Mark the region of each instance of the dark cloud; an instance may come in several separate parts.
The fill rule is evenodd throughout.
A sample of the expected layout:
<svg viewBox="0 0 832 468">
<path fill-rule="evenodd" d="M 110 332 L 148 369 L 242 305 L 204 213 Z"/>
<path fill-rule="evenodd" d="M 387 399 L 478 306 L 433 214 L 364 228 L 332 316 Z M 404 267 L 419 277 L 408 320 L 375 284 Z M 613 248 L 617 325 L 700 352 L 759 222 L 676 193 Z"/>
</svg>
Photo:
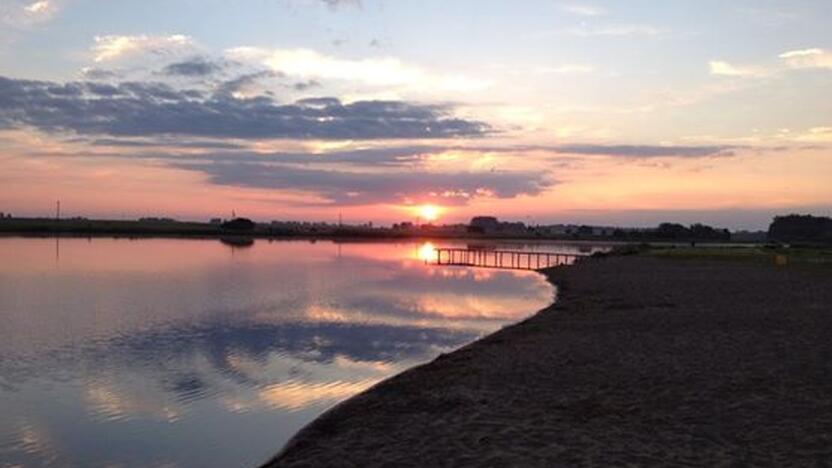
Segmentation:
<svg viewBox="0 0 832 468">
<path fill-rule="evenodd" d="M 404 201 L 435 201 L 444 204 L 464 204 L 476 197 L 512 198 L 523 195 L 535 196 L 556 183 L 546 171 L 453 171 L 439 172 L 428 169 L 420 163 L 430 154 L 448 149 L 442 145 L 428 146 L 413 145 L 384 148 L 372 148 L 338 151 L 321 154 L 294 152 L 257 153 L 248 151 L 184 152 L 163 152 L 155 151 L 120 153 L 37 154 L 32 156 L 49 157 L 115 158 L 153 161 L 177 169 L 198 172 L 207 176 L 210 184 L 248 188 L 296 191 L 320 196 L 323 204 L 356 205 L 378 203 L 394 203 Z M 118 146 L 119 141 L 99 140 L 101 145 Z M 208 149 L 210 142 L 193 142 L 194 147 L 199 144 Z M 143 142 L 131 142 L 126 145 L 145 146 Z M 190 147 L 186 142 L 178 147 Z"/>
<path fill-rule="evenodd" d="M 490 131 L 490 127 L 481 122 L 450 117 L 450 107 L 442 105 L 428 105 L 397 101 L 362 101 L 345 104 L 334 98 L 307 99 L 288 104 L 279 104 L 266 94 L 240 100 L 229 93 L 236 85 L 230 82 L 212 95 L 196 89 L 178 89 L 162 83 L 150 82 L 125 82 L 106 87 L 88 82 L 57 83 L 44 81 L 19 80 L 0 77 L 0 126 L 27 126 L 50 132 L 74 132 L 78 134 L 117 137 L 187 136 L 194 137 L 252 139 L 290 138 L 297 139 L 424 139 L 480 136 Z"/>
<path fill-rule="evenodd" d="M 396 146 L 397 147 L 359 149 L 336 151 L 320 154 L 300 152 L 285 152 L 263 153 L 241 152 L 208 153 L 195 156 L 201 161 L 232 163 L 241 161 L 262 163 L 267 162 L 300 165 L 325 165 L 376 167 L 416 166 L 424 160 L 428 155 L 445 150 L 440 146 Z M 174 155 L 145 155 L 163 159 L 182 158 Z"/>
<path fill-rule="evenodd" d="M 164 67 L 162 73 L 169 76 L 202 77 L 210 76 L 223 70 L 224 65 L 204 57 L 193 57 L 186 60 L 170 64 Z"/>
<path fill-rule="evenodd" d="M 733 156 L 736 150 L 775 151 L 784 151 L 795 147 L 786 147 L 768 148 L 733 145 L 697 145 L 675 146 L 646 144 L 642 145 L 625 145 L 595 144 L 589 143 L 587 144 L 540 145 L 515 144 L 511 145 L 449 145 L 442 147 L 446 150 L 470 151 L 472 152 L 518 154 L 536 152 L 560 155 L 594 155 L 637 159 L 642 158 L 674 157 L 679 158 L 693 158 L 727 156 Z"/>
<path fill-rule="evenodd" d="M 123 74 L 119 71 L 97 68 L 85 68 L 82 72 L 83 78 L 90 80 L 109 80 L 118 78 Z"/>
<path fill-rule="evenodd" d="M 293 89 L 297 91 L 305 91 L 309 89 L 321 87 L 321 83 L 313 79 L 309 79 L 311 80 L 294 83 L 292 86 Z"/>
<path fill-rule="evenodd" d="M 572 145 L 561 145 L 546 148 L 559 153 L 589 155 L 600 155 L 636 158 L 665 157 L 679 157 L 690 158 L 720 156 L 733 156 L 733 150 L 739 148 L 735 146 L 709 145 L 697 146 L 672 146 L 650 145 L 612 145 L 590 144 L 574 144 Z"/>
<path fill-rule="evenodd" d="M 293 190 L 316 193 L 330 203 L 345 204 L 364 204 L 397 202 L 408 199 L 417 200 L 437 199 L 446 204 L 462 204 L 475 197 L 488 195 L 500 198 L 511 198 L 521 195 L 537 195 L 554 183 L 543 173 L 518 171 L 514 172 L 434 172 L 416 169 L 379 172 L 371 171 L 353 171 L 300 167 L 290 165 L 243 162 L 237 160 L 232 163 L 223 163 L 203 161 L 187 161 L 170 163 L 173 167 L 200 172 L 209 176 L 209 180 L 212 184 L 263 189 Z"/>
<path fill-rule="evenodd" d="M 233 98 L 235 94 L 239 93 L 250 94 L 257 94 L 257 84 L 262 80 L 275 77 L 283 77 L 281 73 L 265 70 L 240 75 L 230 80 L 220 82 L 214 93 L 216 96 L 224 98 Z"/>
<path fill-rule="evenodd" d="M 121 139 L 103 138 L 90 141 L 86 140 L 77 140 L 79 141 L 86 142 L 94 146 L 123 147 L 132 147 L 136 148 L 155 147 L 189 148 L 202 149 L 231 150 L 244 149 L 246 145 L 223 141 L 211 141 L 199 140 L 193 141 L 169 140 L 139 140 Z"/>
<path fill-rule="evenodd" d="M 414 167 L 419 165 L 428 155 L 445 149 L 438 146 L 398 146 L 386 148 L 372 148 L 336 151 L 319 154 L 304 152 L 284 152 L 258 153 L 243 151 L 216 152 L 197 154 L 146 153 L 126 156 L 133 158 L 180 161 L 184 159 L 196 160 L 200 162 L 225 163 L 245 162 L 250 163 L 273 163 L 309 166 L 334 166 L 374 168 L 389 167 Z M 169 146 L 193 148 L 199 147 L 211 148 L 212 142 L 187 142 Z M 125 146 L 160 146 L 142 143 L 137 144 L 129 143 Z M 218 145 L 215 149 L 224 149 Z"/>
<path fill-rule="evenodd" d="M 98 157 L 168 161 L 194 160 L 204 162 L 229 163 L 239 162 L 262 163 L 279 163 L 309 166 L 313 165 L 361 167 L 412 167 L 418 165 L 433 153 L 444 151 L 447 147 L 421 145 L 369 148 L 334 151 L 323 153 L 295 152 L 278 152 L 264 153 L 245 151 L 248 147 L 243 143 L 216 140 L 142 139 L 100 138 L 96 139 L 78 138 L 64 140 L 69 143 L 85 143 L 93 146 L 110 147 L 170 149 L 179 148 L 217 150 L 232 150 L 225 151 L 194 153 L 180 153 L 165 151 L 134 152 L 122 154 L 104 153 L 30 153 L 37 156 L 76 157 Z"/>
</svg>

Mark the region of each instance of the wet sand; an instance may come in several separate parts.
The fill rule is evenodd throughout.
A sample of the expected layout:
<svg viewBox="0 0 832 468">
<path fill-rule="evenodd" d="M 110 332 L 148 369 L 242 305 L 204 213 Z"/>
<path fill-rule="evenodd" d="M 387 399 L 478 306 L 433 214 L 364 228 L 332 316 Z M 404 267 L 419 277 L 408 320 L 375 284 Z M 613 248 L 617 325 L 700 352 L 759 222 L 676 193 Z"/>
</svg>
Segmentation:
<svg viewBox="0 0 832 468">
<path fill-rule="evenodd" d="M 477 466 L 710 465 L 825 466 L 832 464 L 832 274 L 739 263 L 667 260 L 638 257 L 613 257 L 546 272 L 559 289 L 558 302 L 530 318 L 422 366 L 404 372 L 333 408 L 300 432 L 268 466 Z"/>
</svg>

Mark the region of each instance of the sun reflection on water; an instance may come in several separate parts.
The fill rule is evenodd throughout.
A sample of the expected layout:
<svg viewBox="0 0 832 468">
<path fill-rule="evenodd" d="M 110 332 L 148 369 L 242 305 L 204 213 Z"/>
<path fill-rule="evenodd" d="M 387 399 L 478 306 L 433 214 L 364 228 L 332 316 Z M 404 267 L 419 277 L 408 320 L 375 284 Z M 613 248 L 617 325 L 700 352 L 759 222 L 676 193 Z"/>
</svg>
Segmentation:
<svg viewBox="0 0 832 468">
<path fill-rule="evenodd" d="M 426 242 L 417 249 L 417 253 L 416 258 L 422 261 L 428 262 L 436 259 L 436 253 L 437 247 L 431 242 Z"/>
</svg>

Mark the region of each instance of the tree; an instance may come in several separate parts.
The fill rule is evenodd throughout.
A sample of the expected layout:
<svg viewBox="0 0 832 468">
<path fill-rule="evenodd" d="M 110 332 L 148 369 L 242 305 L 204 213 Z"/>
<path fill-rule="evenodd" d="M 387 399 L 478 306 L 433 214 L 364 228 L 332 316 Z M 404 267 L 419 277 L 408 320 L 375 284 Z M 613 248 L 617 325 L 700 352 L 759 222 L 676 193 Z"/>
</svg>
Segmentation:
<svg viewBox="0 0 832 468">
<path fill-rule="evenodd" d="M 769 238 L 773 240 L 784 242 L 806 241 L 823 242 L 832 242 L 832 218 L 824 217 L 817 217 L 809 215 L 802 215 L 792 214 L 785 216 L 779 216 L 775 217 L 769 228 Z"/>
<path fill-rule="evenodd" d="M 689 230 L 681 224 L 671 223 L 661 223 L 655 231 L 656 237 L 664 239 L 683 239 L 690 236 Z"/>
<path fill-rule="evenodd" d="M 255 224 L 252 220 L 245 218 L 235 218 L 235 219 L 225 222 L 220 226 L 225 230 L 240 231 L 251 231 L 255 229 Z"/>
</svg>

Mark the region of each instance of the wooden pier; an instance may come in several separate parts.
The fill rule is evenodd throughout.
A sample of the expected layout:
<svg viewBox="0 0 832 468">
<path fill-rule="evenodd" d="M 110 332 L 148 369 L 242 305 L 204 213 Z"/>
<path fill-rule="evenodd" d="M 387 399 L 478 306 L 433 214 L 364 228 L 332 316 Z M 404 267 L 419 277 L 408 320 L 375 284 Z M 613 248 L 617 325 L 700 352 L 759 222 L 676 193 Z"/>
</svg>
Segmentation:
<svg viewBox="0 0 832 468">
<path fill-rule="evenodd" d="M 436 265 L 457 266 L 464 266 L 503 269 L 536 270 L 563 265 L 570 265 L 582 258 L 588 258 L 589 254 L 577 254 L 497 250 L 454 248 L 436 248 Z"/>
</svg>

